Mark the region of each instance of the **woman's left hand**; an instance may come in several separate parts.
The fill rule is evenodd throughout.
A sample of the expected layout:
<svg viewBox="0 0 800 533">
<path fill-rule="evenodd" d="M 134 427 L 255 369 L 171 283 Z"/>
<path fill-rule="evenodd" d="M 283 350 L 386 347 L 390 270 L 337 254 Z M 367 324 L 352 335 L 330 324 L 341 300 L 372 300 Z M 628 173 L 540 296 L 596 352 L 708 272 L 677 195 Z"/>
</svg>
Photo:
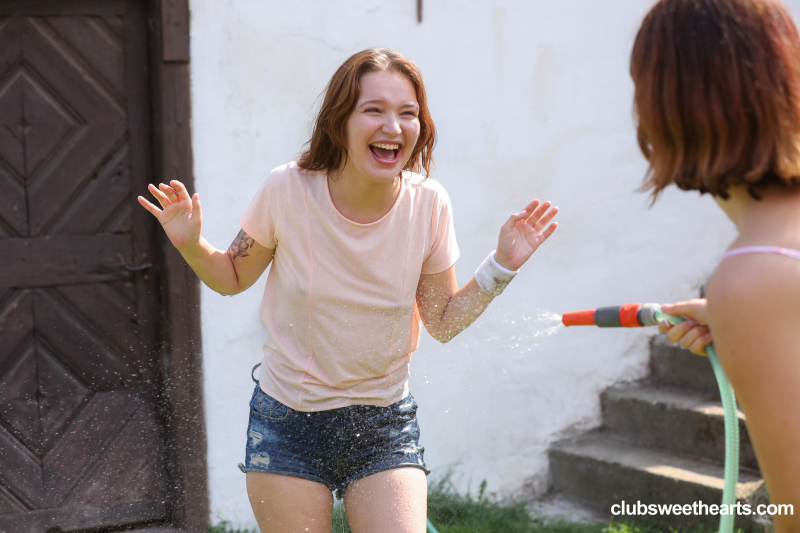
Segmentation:
<svg viewBox="0 0 800 533">
<path fill-rule="evenodd" d="M 550 209 L 551 202 L 540 203 L 539 200 L 533 200 L 522 212 L 512 215 L 506 223 L 502 226 L 494 259 L 502 266 L 510 270 L 518 270 L 530 257 L 536 250 L 557 228 L 557 223 L 549 224 L 558 211 L 557 206 Z"/>
</svg>

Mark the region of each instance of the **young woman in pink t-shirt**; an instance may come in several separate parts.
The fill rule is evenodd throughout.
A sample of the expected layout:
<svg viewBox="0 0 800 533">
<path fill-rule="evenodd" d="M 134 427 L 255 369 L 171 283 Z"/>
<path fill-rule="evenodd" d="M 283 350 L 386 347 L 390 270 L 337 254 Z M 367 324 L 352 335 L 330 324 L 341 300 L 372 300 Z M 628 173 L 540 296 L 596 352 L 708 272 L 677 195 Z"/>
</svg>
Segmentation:
<svg viewBox="0 0 800 533">
<path fill-rule="evenodd" d="M 426 528 L 427 483 L 414 399 L 408 394 L 408 365 L 419 340 L 420 320 L 435 339 L 446 343 L 471 324 L 555 229 L 556 208 L 535 199 L 502 226 L 497 246 L 466 285 L 458 289 L 454 266 L 458 256 L 449 198 L 441 186 L 428 177 L 436 135 L 418 66 L 391 49 L 368 49 L 351 56 L 331 78 L 308 148 L 298 160 L 271 171 L 241 219 L 241 230 L 227 252 L 216 249 L 201 237 L 201 206 L 197 192 L 191 197 L 179 181 L 149 187 L 162 209 L 139 197 L 139 202 L 159 220 L 170 239 L 204 283 L 221 294 L 238 294 L 252 285 L 272 262 L 260 314 L 269 335 L 251 403 L 245 463 L 239 466 L 247 475 L 248 495 L 262 532 L 331 532 L 333 489 L 343 499 L 353 533 L 423 533 Z"/>
</svg>

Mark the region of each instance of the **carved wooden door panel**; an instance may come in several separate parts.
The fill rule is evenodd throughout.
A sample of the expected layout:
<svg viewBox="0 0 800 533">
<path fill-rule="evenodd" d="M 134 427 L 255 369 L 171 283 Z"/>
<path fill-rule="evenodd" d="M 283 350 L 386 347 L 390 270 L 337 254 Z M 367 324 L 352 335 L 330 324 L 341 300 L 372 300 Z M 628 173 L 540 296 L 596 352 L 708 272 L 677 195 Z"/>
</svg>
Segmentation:
<svg viewBox="0 0 800 533">
<path fill-rule="evenodd" d="M 159 410 L 160 357 L 157 285 L 152 267 L 156 251 L 152 221 L 134 208 L 136 192 L 144 191 L 150 172 L 148 117 L 147 28 L 143 4 L 136 1 L 79 1 L 80 9 L 63 0 L 50 2 L 30 1 L 31 13 L 20 13 L 21 2 L 5 2 L 16 7 L 10 15 L 0 2 L 0 531 L 18 533 L 84 531 L 157 522 L 168 517 L 166 418 Z"/>
</svg>

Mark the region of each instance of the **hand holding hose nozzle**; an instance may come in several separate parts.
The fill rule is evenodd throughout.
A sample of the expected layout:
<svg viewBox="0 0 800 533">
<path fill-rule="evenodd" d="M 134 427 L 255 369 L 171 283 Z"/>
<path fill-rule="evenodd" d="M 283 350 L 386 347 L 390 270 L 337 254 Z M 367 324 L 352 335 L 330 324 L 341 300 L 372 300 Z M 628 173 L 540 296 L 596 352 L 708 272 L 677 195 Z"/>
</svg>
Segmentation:
<svg viewBox="0 0 800 533">
<path fill-rule="evenodd" d="M 638 327 L 659 325 L 659 332 L 666 333 L 669 341 L 677 343 L 698 355 L 706 355 L 706 346 L 713 342 L 707 323 L 706 299 L 696 299 L 662 306 L 655 304 L 626 304 L 621 306 L 605 307 L 594 310 L 573 312 L 565 314 L 562 320 L 565 326 L 586 325 L 595 325 L 599 327 Z"/>
<path fill-rule="evenodd" d="M 603 307 L 592 310 L 570 312 L 563 314 L 562 321 L 565 326 L 594 325 L 600 327 L 637 327 L 654 326 L 664 321 L 676 326 L 686 321 L 686 317 L 666 314 L 659 304 L 625 304 L 620 306 Z M 705 349 L 719 385 L 724 412 L 726 441 L 725 460 L 725 482 L 722 503 L 728 506 L 736 506 L 736 487 L 738 482 L 739 464 L 739 426 L 734 392 L 717 358 L 713 344 L 708 344 Z M 720 533 L 732 532 L 735 514 L 727 515 L 723 514 L 720 519 Z M 673 305 L 670 310 L 680 311 L 680 305 Z"/>
</svg>

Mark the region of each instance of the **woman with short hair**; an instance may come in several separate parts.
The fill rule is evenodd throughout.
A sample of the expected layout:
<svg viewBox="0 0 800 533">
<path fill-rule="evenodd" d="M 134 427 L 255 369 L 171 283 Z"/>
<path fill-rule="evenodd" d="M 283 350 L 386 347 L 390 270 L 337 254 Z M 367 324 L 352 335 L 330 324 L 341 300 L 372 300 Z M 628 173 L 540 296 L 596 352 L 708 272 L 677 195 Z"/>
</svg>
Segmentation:
<svg viewBox="0 0 800 533">
<path fill-rule="evenodd" d="M 368 49 L 351 56 L 336 72 L 328 85 L 308 148 L 297 161 L 278 167 L 269 174 L 241 220 L 242 230 L 226 253 L 216 249 L 201 237 L 201 208 L 198 193 L 191 197 L 179 181 L 149 187 L 162 209 L 139 197 L 140 203 L 158 218 L 169 238 L 205 284 L 221 294 L 236 294 L 250 287 L 271 263 L 260 317 L 269 334 L 252 399 L 244 470 L 252 508 L 262 532 L 331 533 L 332 491 L 342 496 L 353 533 L 423 533 L 426 528 L 426 472 L 416 416 L 417 404 L 408 392 L 409 362 L 419 343 L 420 320 L 433 337 L 445 343 L 471 324 L 502 291 L 519 268 L 554 231 L 556 208 L 535 199 L 502 226 L 497 246 L 469 282 L 459 290 L 453 265 L 458 257 L 450 201 L 441 185 L 429 178 L 436 135 L 418 66 L 391 49 Z"/>
<path fill-rule="evenodd" d="M 648 13 L 637 36 L 631 60 L 640 147 L 651 166 L 644 186 L 653 191 L 654 200 L 667 185 L 711 194 L 740 232 L 709 281 L 706 298 L 662 307 L 666 313 L 691 317 L 678 326 L 660 325 L 672 340 L 700 355 L 712 339 L 740 403 L 772 503 L 794 505 L 795 515 L 773 517 L 778 532 L 800 531 L 800 326 L 800 118 L 800 36 L 786 8 L 778 0 L 662 0 Z"/>
</svg>

